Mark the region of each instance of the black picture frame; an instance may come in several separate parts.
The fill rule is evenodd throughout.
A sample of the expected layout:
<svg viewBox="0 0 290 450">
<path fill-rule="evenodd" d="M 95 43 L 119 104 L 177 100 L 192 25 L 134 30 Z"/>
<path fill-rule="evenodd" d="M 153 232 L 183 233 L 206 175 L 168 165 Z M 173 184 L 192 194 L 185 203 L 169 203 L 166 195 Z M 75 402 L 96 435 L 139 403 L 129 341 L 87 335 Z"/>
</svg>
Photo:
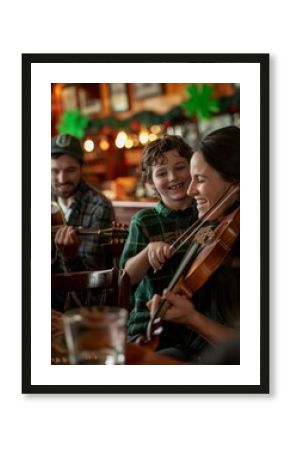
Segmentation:
<svg viewBox="0 0 290 450">
<path fill-rule="evenodd" d="M 22 54 L 22 146 L 23 150 L 22 167 L 22 393 L 71 393 L 122 394 L 126 393 L 155 394 L 238 393 L 238 394 L 263 393 L 269 393 L 269 54 L 232 54 Z M 255 124 L 259 128 L 260 146 L 260 182 L 259 186 L 260 214 L 260 255 L 260 278 L 257 282 L 260 295 L 259 358 L 259 379 L 256 383 L 224 384 L 174 384 L 170 385 L 158 384 L 154 385 L 146 384 L 87 385 L 83 384 L 65 385 L 60 383 L 48 384 L 32 382 L 32 311 L 31 294 L 32 290 L 31 267 L 31 228 L 32 224 L 31 189 L 32 164 L 31 153 L 33 124 L 31 118 L 31 111 L 32 65 L 59 64 L 68 64 L 74 63 L 119 64 L 124 65 L 134 63 L 144 65 L 148 63 L 165 64 L 205 64 L 210 71 L 210 65 L 220 65 L 237 64 L 254 65 L 259 68 L 260 101 L 259 108 L 259 123 Z M 47 135 L 42 142 L 42 146 L 47 147 L 51 136 Z M 51 319 L 42 317 L 38 320 Z M 49 273 L 43 275 L 49 277 Z"/>
</svg>

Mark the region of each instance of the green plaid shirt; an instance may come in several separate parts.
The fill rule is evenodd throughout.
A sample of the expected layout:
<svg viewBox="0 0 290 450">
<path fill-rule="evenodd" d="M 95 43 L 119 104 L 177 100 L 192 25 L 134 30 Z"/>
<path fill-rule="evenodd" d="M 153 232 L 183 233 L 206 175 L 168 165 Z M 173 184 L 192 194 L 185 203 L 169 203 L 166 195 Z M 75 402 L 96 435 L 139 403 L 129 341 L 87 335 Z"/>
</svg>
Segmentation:
<svg viewBox="0 0 290 450">
<path fill-rule="evenodd" d="M 159 241 L 163 241 L 172 244 L 197 218 L 197 213 L 195 202 L 187 209 L 178 211 L 169 209 L 160 201 L 154 208 L 145 209 L 138 212 L 132 217 L 128 237 L 124 247 L 120 262 L 120 267 L 124 267 L 127 260 L 142 251 L 150 242 Z M 149 318 L 149 312 L 146 303 L 157 293 L 161 294 L 163 289 L 167 287 L 181 261 L 182 257 L 190 244 L 183 246 L 173 257 L 164 264 L 163 268 L 155 273 L 151 267 L 146 275 L 137 285 L 133 287 L 131 297 L 131 304 L 132 308 L 128 324 L 128 335 L 129 339 L 133 339 L 137 336 L 145 333 Z"/>
<path fill-rule="evenodd" d="M 74 201 L 71 207 L 72 211 L 69 217 L 68 224 L 75 227 L 81 226 L 85 228 L 108 228 L 112 226 L 112 221 L 116 219 L 111 201 L 104 196 L 101 192 L 82 181 L 75 196 Z M 100 270 L 107 269 L 112 267 L 112 255 L 105 248 L 101 246 L 101 238 L 95 235 L 83 235 L 81 238 L 81 244 L 79 248 L 79 255 L 74 261 L 64 261 L 61 255 L 55 249 L 52 254 L 52 272 L 91 270 Z M 52 192 L 52 201 L 58 200 Z"/>
</svg>

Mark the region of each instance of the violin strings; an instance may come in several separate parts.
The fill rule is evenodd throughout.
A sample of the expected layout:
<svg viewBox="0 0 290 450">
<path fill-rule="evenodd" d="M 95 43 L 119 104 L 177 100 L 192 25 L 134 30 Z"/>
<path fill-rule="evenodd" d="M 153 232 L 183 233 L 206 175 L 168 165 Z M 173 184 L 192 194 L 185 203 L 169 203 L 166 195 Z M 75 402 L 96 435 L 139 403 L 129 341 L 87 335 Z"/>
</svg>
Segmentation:
<svg viewBox="0 0 290 450">
<path fill-rule="evenodd" d="M 192 232 L 194 231 L 194 227 L 197 226 L 200 221 L 200 219 L 198 219 L 183 232 L 170 246 L 172 249 L 177 245 L 179 241 L 183 239 L 187 234 Z"/>
</svg>

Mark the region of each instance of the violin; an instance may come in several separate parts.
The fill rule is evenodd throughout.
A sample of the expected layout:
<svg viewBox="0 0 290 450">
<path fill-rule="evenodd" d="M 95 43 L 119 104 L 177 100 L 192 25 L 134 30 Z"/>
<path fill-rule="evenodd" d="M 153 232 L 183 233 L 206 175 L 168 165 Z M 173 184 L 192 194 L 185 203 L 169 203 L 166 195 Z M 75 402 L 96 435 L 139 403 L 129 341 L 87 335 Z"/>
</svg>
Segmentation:
<svg viewBox="0 0 290 450">
<path fill-rule="evenodd" d="M 238 206 L 229 214 L 221 218 L 215 228 L 208 227 L 202 229 L 199 223 L 198 228 L 199 233 L 203 231 L 203 242 L 195 239 L 192 245 L 185 255 L 174 277 L 168 286 L 168 290 L 178 294 L 182 294 L 189 298 L 203 286 L 214 272 L 223 264 L 231 251 L 233 246 L 240 234 L 240 207 Z M 161 298 L 159 306 L 149 321 L 147 329 L 146 337 L 141 337 L 139 343 L 142 345 L 148 345 L 151 349 L 156 350 L 159 344 L 159 334 L 161 327 L 161 322 L 170 305 L 166 298 Z M 205 216 L 210 217 L 209 213 Z"/>
</svg>

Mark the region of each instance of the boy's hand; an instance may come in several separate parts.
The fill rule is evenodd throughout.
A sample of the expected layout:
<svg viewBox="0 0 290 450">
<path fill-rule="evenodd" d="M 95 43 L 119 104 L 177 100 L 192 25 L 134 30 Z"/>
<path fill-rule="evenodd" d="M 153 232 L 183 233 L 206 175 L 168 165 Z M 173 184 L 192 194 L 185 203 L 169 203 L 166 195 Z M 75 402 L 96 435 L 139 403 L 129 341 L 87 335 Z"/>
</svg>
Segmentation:
<svg viewBox="0 0 290 450">
<path fill-rule="evenodd" d="M 147 252 L 149 264 L 154 270 L 158 270 L 162 268 L 163 265 L 166 261 L 171 256 L 172 252 L 171 248 L 170 250 L 170 245 L 164 242 L 160 241 L 161 242 L 151 242 L 148 246 L 148 252 Z"/>
</svg>

